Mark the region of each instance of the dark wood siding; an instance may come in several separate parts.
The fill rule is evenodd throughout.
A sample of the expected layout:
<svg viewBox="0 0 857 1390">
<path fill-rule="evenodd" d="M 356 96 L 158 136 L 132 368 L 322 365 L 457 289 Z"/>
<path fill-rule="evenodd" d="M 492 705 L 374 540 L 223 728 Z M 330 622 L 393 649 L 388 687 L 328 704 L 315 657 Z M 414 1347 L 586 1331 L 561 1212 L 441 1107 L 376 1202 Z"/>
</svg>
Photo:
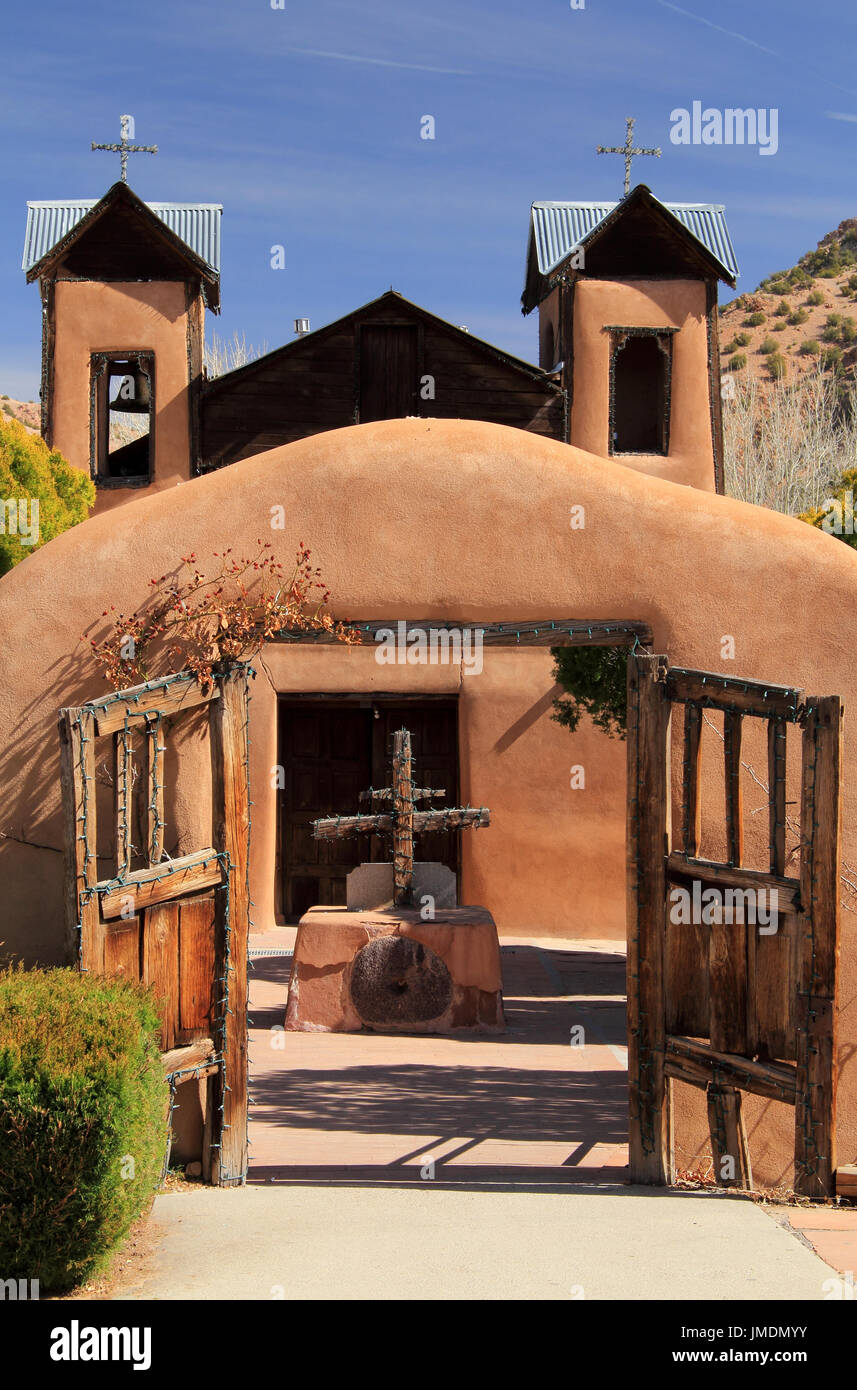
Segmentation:
<svg viewBox="0 0 857 1390">
<path fill-rule="evenodd" d="M 332 325 L 272 353 L 248 366 L 203 386 L 201 431 L 203 468 L 219 467 L 316 433 L 341 428 L 369 418 L 389 418 L 388 410 L 430 418 L 481 419 L 520 428 L 562 441 L 565 427 L 564 393 L 548 381 L 518 365 L 473 337 L 392 294 Z M 431 376 L 435 399 L 423 399 L 432 387 L 421 385 Z"/>
</svg>

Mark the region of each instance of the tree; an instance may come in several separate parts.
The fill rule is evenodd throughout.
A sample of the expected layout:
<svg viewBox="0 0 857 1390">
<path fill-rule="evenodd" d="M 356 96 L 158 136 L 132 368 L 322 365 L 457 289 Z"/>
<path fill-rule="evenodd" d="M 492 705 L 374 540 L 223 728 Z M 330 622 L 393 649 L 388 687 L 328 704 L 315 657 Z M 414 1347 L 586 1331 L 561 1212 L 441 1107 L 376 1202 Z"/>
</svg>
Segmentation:
<svg viewBox="0 0 857 1390">
<path fill-rule="evenodd" d="M 79 469 L 72 467 L 58 451 L 50 450 L 41 437 L 28 431 L 20 422 L 12 418 L 0 417 L 0 575 L 4 574 L 34 550 L 86 518 L 95 500 L 95 487 L 88 475 Z"/>
</svg>

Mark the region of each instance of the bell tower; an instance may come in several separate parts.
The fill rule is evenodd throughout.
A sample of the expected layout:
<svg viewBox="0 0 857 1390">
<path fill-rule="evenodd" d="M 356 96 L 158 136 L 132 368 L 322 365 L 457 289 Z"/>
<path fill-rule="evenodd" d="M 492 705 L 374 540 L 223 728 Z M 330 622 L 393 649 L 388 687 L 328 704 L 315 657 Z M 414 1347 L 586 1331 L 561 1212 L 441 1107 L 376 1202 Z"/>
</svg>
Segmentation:
<svg viewBox="0 0 857 1390">
<path fill-rule="evenodd" d="M 49 445 L 61 451 L 73 466 L 89 471 L 97 487 L 96 513 L 141 496 L 141 490 L 158 491 L 196 476 L 199 464 L 199 412 L 205 307 L 218 313 L 220 205 L 145 204 L 122 178 L 97 202 L 29 203 L 24 266 L 28 282 L 38 280 L 42 301 L 42 433 Z M 113 146 L 125 162 L 129 153 L 156 150 L 129 145 L 124 124 L 122 145 Z"/>
</svg>

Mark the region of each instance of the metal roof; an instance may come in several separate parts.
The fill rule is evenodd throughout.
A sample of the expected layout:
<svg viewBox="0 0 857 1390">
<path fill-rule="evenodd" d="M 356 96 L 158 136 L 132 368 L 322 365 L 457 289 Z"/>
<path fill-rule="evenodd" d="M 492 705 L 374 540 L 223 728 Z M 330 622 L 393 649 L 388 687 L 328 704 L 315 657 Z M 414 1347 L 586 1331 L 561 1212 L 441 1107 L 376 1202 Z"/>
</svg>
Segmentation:
<svg viewBox="0 0 857 1390">
<path fill-rule="evenodd" d="M 148 207 L 199 257 L 219 275 L 220 269 L 220 232 L 222 204 L 147 203 Z M 100 200 L 69 200 L 31 201 L 27 203 L 28 212 L 23 261 L 24 272 L 37 264 Z"/>
<path fill-rule="evenodd" d="M 533 202 L 532 209 L 531 239 L 535 246 L 540 274 L 547 275 L 619 205 L 615 202 Z M 740 273 L 725 219 L 723 205 L 696 203 L 663 203 L 665 207 L 715 256 L 734 278 Z"/>
</svg>

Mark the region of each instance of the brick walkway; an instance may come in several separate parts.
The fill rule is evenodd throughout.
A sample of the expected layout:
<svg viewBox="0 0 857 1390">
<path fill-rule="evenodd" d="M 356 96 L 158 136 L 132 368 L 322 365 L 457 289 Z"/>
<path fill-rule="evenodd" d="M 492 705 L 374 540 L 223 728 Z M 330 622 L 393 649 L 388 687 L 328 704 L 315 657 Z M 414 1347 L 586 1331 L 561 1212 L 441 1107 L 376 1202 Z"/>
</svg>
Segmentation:
<svg viewBox="0 0 857 1390">
<path fill-rule="evenodd" d="M 254 955 L 251 991 L 251 1155 L 249 1181 L 419 1182 L 422 1168 L 434 1158 L 434 1179 L 449 1183 L 492 1183 L 511 1176 L 535 1182 L 624 1181 L 627 1153 L 624 955 L 616 943 L 505 940 L 502 950 L 507 1033 L 501 1037 L 474 1038 L 282 1032 L 290 958 L 284 955 Z M 253 938 L 250 950 L 281 951 L 292 945 L 294 928 Z M 582 1045 L 571 1046 L 571 1029 L 583 1027 Z"/>
</svg>

